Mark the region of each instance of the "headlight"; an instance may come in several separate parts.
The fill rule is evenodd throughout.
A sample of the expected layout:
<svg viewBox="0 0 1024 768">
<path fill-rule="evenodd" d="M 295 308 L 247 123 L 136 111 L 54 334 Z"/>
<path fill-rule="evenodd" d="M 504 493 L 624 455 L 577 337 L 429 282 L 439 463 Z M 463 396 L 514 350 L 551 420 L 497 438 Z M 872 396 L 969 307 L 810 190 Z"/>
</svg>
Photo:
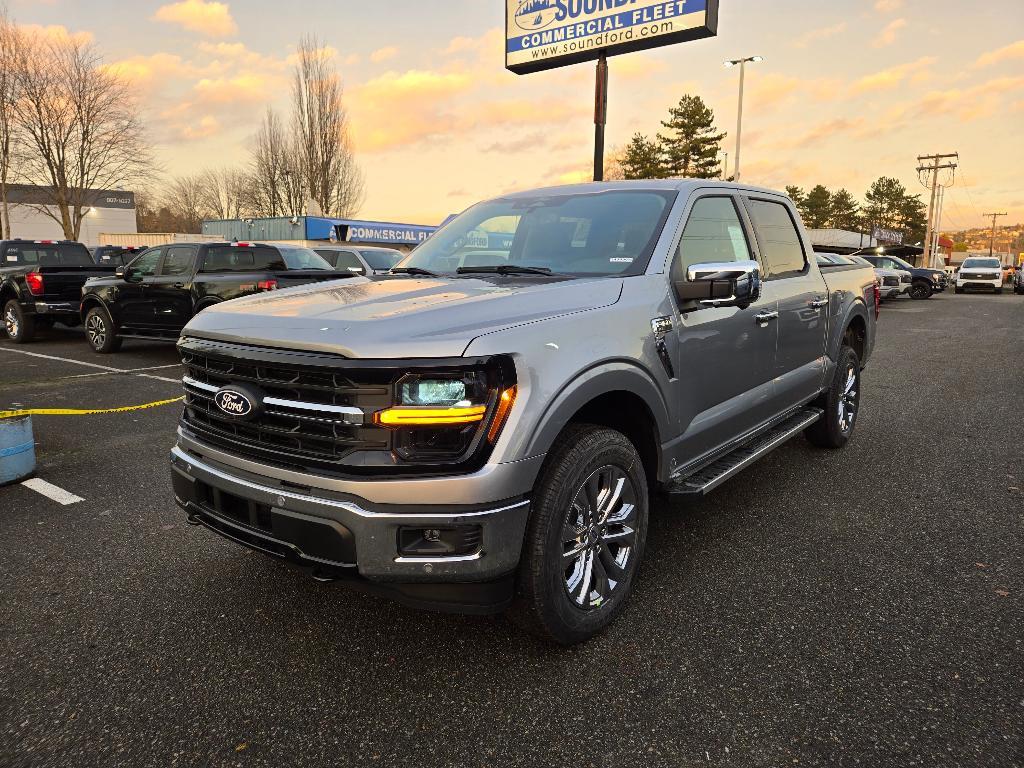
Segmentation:
<svg viewBox="0 0 1024 768">
<path fill-rule="evenodd" d="M 461 462 L 477 455 L 482 447 L 495 442 L 514 401 L 516 392 L 513 366 L 509 360 L 501 358 L 488 361 L 472 368 L 450 372 L 428 372 L 407 374 L 395 384 L 392 406 L 374 414 L 374 421 L 378 424 L 395 430 L 393 450 L 400 459 L 412 463 Z"/>
</svg>

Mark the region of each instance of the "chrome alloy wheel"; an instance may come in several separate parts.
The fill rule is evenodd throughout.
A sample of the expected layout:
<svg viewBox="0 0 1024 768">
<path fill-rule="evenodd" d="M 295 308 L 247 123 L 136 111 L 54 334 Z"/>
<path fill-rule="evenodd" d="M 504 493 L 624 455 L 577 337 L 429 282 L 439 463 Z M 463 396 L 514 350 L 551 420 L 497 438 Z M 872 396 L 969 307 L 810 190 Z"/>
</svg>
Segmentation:
<svg viewBox="0 0 1024 768">
<path fill-rule="evenodd" d="M 4 313 L 4 326 L 9 338 L 15 338 L 18 334 L 20 330 L 18 316 L 13 306 L 8 305 Z"/>
<path fill-rule="evenodd" d="M 577 491 L 564 520 L 561 536 L 564 587 L 573 605 L 584 611 L 596 610 L 606 603 L 628 576 L 634 564 L 637 519 L 636 492 L 628 475 L 618 467 L 607 465 L 594 471 Z"/>
<path fill-rule="evenodd" d="M 86 331 L 90 342 L 94 348 L 99 348 L 104 345 L 107 337 L 107 329 L 103 318 L 98 313 L 94 313 L 89 316 L 86 325 Z"/>
<path fill-rule="evenodd" d="M 842 433 L 847 434 L 852 430 L 857 411 L 859 401 L 858 378 L 857 372 L 854 366 L 850 365 L 847 371 L 847 376 L 842 394 L 840 393 L 837 409 L 838 413 L 839 427 Z"/>
</svg>

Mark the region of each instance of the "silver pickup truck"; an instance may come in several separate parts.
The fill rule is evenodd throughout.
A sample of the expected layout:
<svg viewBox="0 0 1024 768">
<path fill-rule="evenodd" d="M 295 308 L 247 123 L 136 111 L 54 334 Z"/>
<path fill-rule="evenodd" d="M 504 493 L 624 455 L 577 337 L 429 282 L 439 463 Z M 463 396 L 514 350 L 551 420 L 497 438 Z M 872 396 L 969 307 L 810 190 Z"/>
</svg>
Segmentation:
<svg viewBox="0 0 1024 768">
<path fill-rule="evenodd" d="M 238 299 L 209 308 L 192 319 L 180 337 L 186 401 L 171 458 L 174 495 L 190 520 L 246 546 L 306 567 L 317 577 L 386 593 L 408 605 L 481 614 L 509 609 L 527 626 L 565 645 L 585 640 L 609 624 L 623 609 L 642 558 L 652 493 L 703 495 L 788 439 L 803 433 L 814 445 L 839 449 L 849 440 L 858 419 L 862 369 L 873 348 L 878 302 L 874 273 L 864 265 L 818 266 L 794 205 L 779 192 L 714 181 L 668 180 L 592 184 L 528 191 L 480 203 L 451 221 L 386 275 L 359 277 Z"/>
</svg>

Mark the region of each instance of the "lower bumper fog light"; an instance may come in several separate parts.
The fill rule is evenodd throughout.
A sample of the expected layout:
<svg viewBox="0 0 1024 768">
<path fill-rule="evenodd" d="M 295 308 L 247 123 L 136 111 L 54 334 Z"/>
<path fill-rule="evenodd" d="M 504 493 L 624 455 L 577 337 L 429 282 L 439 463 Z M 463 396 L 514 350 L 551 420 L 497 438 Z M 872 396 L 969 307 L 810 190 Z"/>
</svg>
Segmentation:
<svg viewBox="0 0 1024 768">
<path fill-rule="evenodd" d="M 482 528 L 478 525 L 422 528 L 400 527 L 398 534 L 398 544 L 399 554 L 403 556 L 455 556 L 475 554 L 480 549 L 482 537 Z"/>
</svg>

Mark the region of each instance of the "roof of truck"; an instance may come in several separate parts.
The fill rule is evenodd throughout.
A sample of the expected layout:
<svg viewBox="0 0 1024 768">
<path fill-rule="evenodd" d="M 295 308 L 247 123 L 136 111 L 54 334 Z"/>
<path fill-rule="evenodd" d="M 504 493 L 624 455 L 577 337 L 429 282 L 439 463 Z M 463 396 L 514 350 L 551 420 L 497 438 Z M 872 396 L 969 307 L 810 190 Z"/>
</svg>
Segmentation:
<svg viewBox="0 0 1024 768">
<path fill-rule="evenodd" d="M 541 193 L 552 195 L 570 195 L 596 193 L 618 190 L 641 190 L 688 191 L 699 188 L 716 188 L 785 196 L 785 192 L 738 183 L 707 179 L 674 178 L 672 179 L 659 179 L 593 182 L 524 190 L 499 196 L 506 199 L 511 198 L 534 197 Z"/>
</svg>

